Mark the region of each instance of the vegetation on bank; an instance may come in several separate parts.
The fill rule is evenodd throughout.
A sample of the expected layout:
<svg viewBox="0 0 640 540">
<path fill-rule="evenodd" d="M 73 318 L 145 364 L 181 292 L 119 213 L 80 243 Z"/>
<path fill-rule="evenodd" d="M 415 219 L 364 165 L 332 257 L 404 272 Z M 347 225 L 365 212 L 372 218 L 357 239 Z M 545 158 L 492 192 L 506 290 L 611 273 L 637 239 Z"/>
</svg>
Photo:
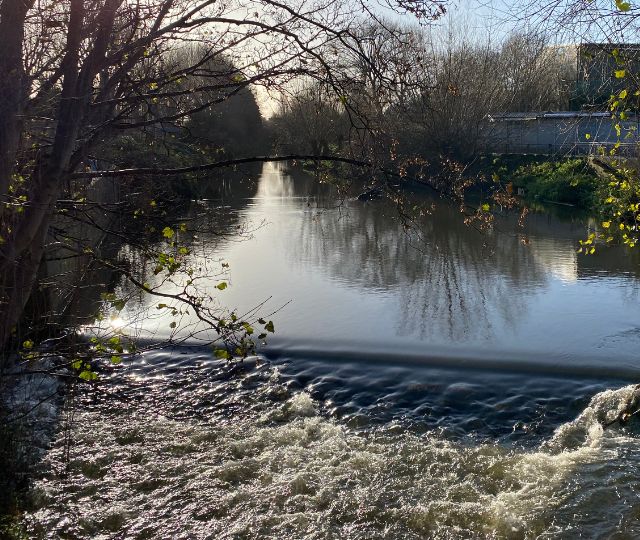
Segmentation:
<svg viewBox="0 0 640 540">
<path fill-rule="evenodd" d="M 500 183 L 506 185 L 526 202 L 552 203 L 573 206 L 579 209 L 594 212 L 598 210 L 602 191 L 608 183 L 600 177 L 587 158 L 556 158 L 548 156 L 507 155 L 509 156 L 484 156 L 471 166 L 471 170 L 485 178 L 485 183 Z"/>
</svg>

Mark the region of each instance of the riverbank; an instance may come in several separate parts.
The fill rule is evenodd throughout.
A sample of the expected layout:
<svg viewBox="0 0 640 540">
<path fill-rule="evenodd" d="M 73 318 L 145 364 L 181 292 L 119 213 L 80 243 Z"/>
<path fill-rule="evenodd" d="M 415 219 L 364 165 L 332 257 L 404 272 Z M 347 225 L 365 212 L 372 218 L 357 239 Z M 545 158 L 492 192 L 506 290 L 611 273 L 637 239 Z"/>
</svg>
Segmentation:
<svg viewBox="0 0 640 540">
<path fill-rule="evenodd" d="M 512 192 L 528 203 L 556 204 L 573 207 L 577 209 L 594 213 L 598 211 L 603 190 L 608 184 L 609 179 L 603 177 L 602 168 L 598 169 L 592 158 L 565 158 L 537 155 L 514 155 L 494 155 L 480 156 L 467 166 L 467 175 L 481 177 L 483 184 L 493 185 L 498 183 L 508 187 Z"/>
<path fill-rule="evenodd" d="M 478 155 L 468 163 L 460 163 L 440 158 L 419 167 L 413 165 L 407 169 L 405 178 L 426 178 L 417 182 L 428 185 L 443 193 L 459 194 L 458 185 L 464 193 L 491 193 L 498 187 L 518 196 L 530 206 L 536 204 L 547 205 L 552 204 L 574 208 L 585 213 L 595 214 L 600 211 L 611 177 L 617 173 L 605 159 L 592 156 L 571 158 L 542 155 L 530 155 L 514 154 L 496 155 Z M 384 188 L 366 175 L 354 175 L 354 171 L 344 165 L 327 162 L 305 162 L 302 167 L 305 172 L 319 176 L 343 193 L 353 195 L 354 182 L 360 200 L 383 197 Z M 398 176 L 399 186 L 402 177 Z"/>
</svg>

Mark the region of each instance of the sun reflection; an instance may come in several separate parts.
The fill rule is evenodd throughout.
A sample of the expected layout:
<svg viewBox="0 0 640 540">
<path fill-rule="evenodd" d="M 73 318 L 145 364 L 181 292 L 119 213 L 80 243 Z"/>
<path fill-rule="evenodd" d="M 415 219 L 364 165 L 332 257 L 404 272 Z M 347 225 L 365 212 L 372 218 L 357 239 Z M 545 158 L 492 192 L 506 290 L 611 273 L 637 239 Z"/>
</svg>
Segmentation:
<svg viewBox="0 0 640 540">
<path fill-rule="evenodd" d="M 122 318 L 118 316 L 114 316 L 116 317 L 111 317 L 109 320 L 109 325 L 112 329 L 117 330 L 119 330 L 126 325 L 126 321 Z"/>
</svg>

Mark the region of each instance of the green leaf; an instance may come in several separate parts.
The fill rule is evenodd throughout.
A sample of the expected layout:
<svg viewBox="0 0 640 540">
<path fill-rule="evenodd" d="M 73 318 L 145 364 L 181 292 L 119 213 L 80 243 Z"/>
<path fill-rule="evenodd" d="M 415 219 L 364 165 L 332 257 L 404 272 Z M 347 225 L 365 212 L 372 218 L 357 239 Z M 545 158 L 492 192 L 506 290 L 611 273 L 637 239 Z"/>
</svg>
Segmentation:
<svg viewBox="0 0 640 540">
<path fill-rule="evenodd" d="M 177 325 L 178 324 L 174 321 L 175 322 L 171 322 L 169 326 L 171 329 L 175 329 Z"/>
<path fill-rule="evenodd" d="M 222 291 L 226 289 L 228 285 L 227 284 L 226 282 L 221 282 L 215 287 L 218 289 Z"/>
<path fill-rule="evenodd" d="M 230 356 L 229 352 L 225 349 L 219 349 L 215 350 L 215 356 L 218 358 L 224 359 L 228 359 L 231 357 Z"/>
<path fill-rule="evenodd" d="M 85 370 L 80 373 L 79 376 L 82 379 L 88 381 L 96 380 L 98 376 L 97 375 L 96 373 L 91 371 Z"/>
<path fill-rule="evenodd" d="M 275 332 L 274 325 L 273 321 L 270 320 L 266 325 L 264 325 L 265 330 L 266 330 L 269 332 L 273 333 Z"/>
<path fill-rule="evenodd" d="M 118 356 L 113 355 L 112 357 L 111 355 L 111 362 L 116 365 L 121 363 L 122 362 L 122 358 Z"/>
<path fill-rule="evenodd" d="M 167 226 L 162 231 L 163 237 L 170 239 L 175 235 L 175 232 L 172 228 Z"/>
<path fill-rule="evenodd" d="M 29 349 L 33 348 L 34 344 L 35 343 L 31 340 L 25 340 L 22 345 L 24 349 Z"/>
</svg>

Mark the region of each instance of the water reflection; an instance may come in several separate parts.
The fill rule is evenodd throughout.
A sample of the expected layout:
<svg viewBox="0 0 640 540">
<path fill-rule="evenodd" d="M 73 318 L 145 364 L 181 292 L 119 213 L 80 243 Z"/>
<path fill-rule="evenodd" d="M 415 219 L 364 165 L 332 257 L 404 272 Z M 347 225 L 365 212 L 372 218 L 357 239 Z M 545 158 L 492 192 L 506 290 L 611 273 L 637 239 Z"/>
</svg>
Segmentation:
<svg viewBox="0 0 640 540">
<path fill-rule="evenodd" d="M 498 236 L 469 229 L 456 209 L 439 200 L 432 213 L 418 224 L 419 230 L 406 232 L 400 224 L 394 209 L 382 202 L 348 204 L 339 220 L 333 212 L 303 214 L 299 231 L 291 232 L 289 261 L 301 271 L 304 264 L 319 267 L 346 286 L 370 292 L 392 292 L 397 298 L 398 319 L 394 326 L 398 336 L 412 336 L 424 340 L 434 337 L 456 340 L 465 339 L 486 339 L 492 336 L 494 325 L 512 323 L 526 307 L 525 297 L 546 282 L 547 273 L 533 251 L 523 247 L 516 235 Z"/>
<path fill-rule="evenodd" d="M 450 347 L 490 350 L 503 355 L 508 351 L 549 352 L 577 361 L 595 354 L 614 354 L 619 358 L 636 358 L 632 341 L 617 338 L 621 333 L 634 334 L 640 315 L 638 303 L 638 259 L 617 248 L 604 249 L 595 256 L 583 257 L 576 254 L 577 242 L 588 234 L 590 222 L 570 217 L 561 218 L 547 214 L 530 214 L 523 228 L 517 227 L 518 216 L 511 213 L 498 214 L 494 231 L 481 233 L 465 225 L 457 208 L 420 191 L 410 195 L 415 203 L 434 209 L 412 232 L 405 233 L 393 205 L 386 201 L 339 200 L 330 187 L 301 172 L 289 173 L 277 166 L 265 165 L 254 198 L 224 199 L 231 217 L 224 236 L 202 234 L 191 240 L 193 266 L 211 271 L 217 262 L 224 261 L 230 265 L 225 292 L 215 290 L 216 276 L 200 281 L 219 304 L 246 311 L 271 296 L 266 311 L 291 303 L 275 315 L 278 340 L 349 342 L 360 348 L 383 343 L 391 346 Z M 209 201 L 205 215 L 219 215 L 219 205 Z M 250 230 L 248 237 L 238 232 Z"/>
</svg>

